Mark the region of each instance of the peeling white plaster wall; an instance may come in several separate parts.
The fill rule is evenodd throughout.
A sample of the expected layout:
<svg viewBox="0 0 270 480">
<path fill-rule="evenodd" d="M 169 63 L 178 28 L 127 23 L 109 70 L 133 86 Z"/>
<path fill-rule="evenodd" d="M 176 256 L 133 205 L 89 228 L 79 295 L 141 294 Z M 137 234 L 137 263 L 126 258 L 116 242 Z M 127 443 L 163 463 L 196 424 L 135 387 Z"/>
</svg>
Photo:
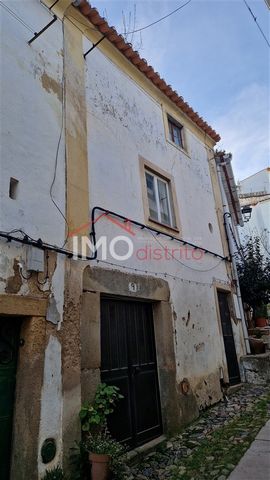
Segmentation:
<svg viewBox="0 0 270 480">
<path fill-rule="evenodd" d="M 1 40 L 2 44 L 1 65 L 1 110 L 3 117 L 1 123 L 0 196 L 0 230 L 7 232 L 20 229 L 34 239 L 40 238 L 46 242 L 61 246 L 65 237 L 65 221 L 53 203 L 49 193 L 56 167 L 55 182 L 52 191 L 53 198 L 61 210 L 65 215 L 65 152 L 63 131 L 58 156 L 57 148 L 62 126 L 62 72 L 63 60 L 62 53 L 63 43 L 61 22 L 59 20 L 29 46 L 27 42 L 33 34 L 5 10 L 1 7 Z M 30 276 L 25 269 L 26 252 L 24 247 L 15 243 L 7 244 L 4 239 L 0 239 L 0 293 L 4 293 L 6 285 L 5 280 L 14 274 L 13 268 L 14 258 L 22 263 L 24 277 Z M 13 10 L 31 27 L 37 32 L 52 19 L 50 13 L 35 0 L 24 2 L 7 2 L 8 6 Z M 53 280 L 53 293 L 60 321 L 62 317 L 64 274 L 64 260 L 58 256 L 58 263 Z M 9 185 L 11 176 L 19 181 L 16 199 L 9 198 Z M 19 294 L 28 294 L 27 281 L 22 278 L 22 285 Z M 21 234 L 15 232 L 14 236 Z"/>
<path fill-rule="evenodd" d="M 38 469 L 39 478 L 42 478 L 45 473 L 46 468 L 49 469 L 62 463 L 62 408 L 61 369 L 61 345 L 57 338 L 51 335 L 45 352 L 44 373 L 44 378 L 41 396 L 41 412 L 39 438 L 39 446 Z M 53 461 L 46 465 L 42 463 L 40 453 L 43 442 L 49 438 L 55 439 L 57 450 L 56 455 Z"/>
<path fill-rule="evenodd" d="M 49 300 L 49 306 L 47 314 L 47 320 L 53 323 L 58 325 L 58 331 L 61 327 L 61 324 L 63 320 L 64 296 L 64 286 L 63 286 L 65 274 L 65 258 L 63 255 L 57 254 L 57 264 L 52 280 L 51 290 L 51 294 Z"/>
<path fill-rule="evenodd" d="M 40 238 L 44 241 L 58 245 L 63 243 L 65 236 L 65 223 L 50 197 L 50 188 L 54 175 L 58 142 L 61 130 L 62 116 L 61 88 L 62 76 L 62 50 L 63 44 L 61 23 L 59 20 L 30 45 L 26 44 L 33 34 L 1 7 L 1 41 L 2 45 L 1 62 L 1 110 L 2 114 L 1 129 L 0 192 L 0 230 L 7 231 L 21 229 L 34 239 Z M 17 14 L 37 32 L 51 20 L 51 15 L 35 0 L 24 2 L 6 2 L 9 7 L 16 10 Z M 62 138 L 57 161 L 56 179 L 53 189 L 53 198 L 63 213 L 65 211 L 65 189 L 64 138 Z M 10 176 L 19 181 L 16 200 L 9 198 L 9 188 Z M 5 241 L 1 239 L 1 254 L 12 259 L 13 253 L 6 245 Z M 0 273 L 3 278 L 7 275 L 7 270 Z"/>
</svg>

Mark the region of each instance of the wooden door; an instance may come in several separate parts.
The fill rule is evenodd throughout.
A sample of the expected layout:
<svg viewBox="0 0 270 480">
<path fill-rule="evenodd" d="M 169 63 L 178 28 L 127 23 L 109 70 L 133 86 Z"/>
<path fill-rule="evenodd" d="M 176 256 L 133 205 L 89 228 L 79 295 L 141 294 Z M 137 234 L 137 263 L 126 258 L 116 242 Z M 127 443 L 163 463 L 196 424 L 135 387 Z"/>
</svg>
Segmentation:
<svg viewBox="0 0 270 480">
<path fill-rule="evenodd" d="M 223 336 L 228 369 L 229 376 L 229 380 L 230 384 L 235 384 L 240 383 L 240 375 L 233 333 L 231 319 L 230 311 L 228 301 L 228 294 L 224 292 L 218 292 L 218 297 L 220 314 Z"/>
<path fill-rule="evenodd" d="M 105 383 L 119 387 L 125 399 L 120 401 L 115 411 L 109 419 L 109 428 L 112 434 L 117 440 L 122 441 L 132 447 L 140 445 L 160 435 L 162 431 L 159 391 L 152 308 L 152 304 L 132 301 L 122 301 L 111 299 L 103 299 L 101 305 L 101 356 L 102 360 L 101 377 Z"/>
</svg>

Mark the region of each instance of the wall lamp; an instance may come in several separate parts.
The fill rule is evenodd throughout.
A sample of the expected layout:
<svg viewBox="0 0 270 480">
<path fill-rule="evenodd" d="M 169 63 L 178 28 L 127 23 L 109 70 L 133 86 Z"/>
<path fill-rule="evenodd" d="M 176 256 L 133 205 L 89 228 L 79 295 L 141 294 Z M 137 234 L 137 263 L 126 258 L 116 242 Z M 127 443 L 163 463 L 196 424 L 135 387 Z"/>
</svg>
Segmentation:
<svg viewBox="0 0 270 480">
<path fill-rule="evenodd" d="M 241 210 L 243 217 L 244 222 L 248 222 L 250 220 L 251 216 L 252 208 L 249 206 L 244 206 Z"/>
</svg>

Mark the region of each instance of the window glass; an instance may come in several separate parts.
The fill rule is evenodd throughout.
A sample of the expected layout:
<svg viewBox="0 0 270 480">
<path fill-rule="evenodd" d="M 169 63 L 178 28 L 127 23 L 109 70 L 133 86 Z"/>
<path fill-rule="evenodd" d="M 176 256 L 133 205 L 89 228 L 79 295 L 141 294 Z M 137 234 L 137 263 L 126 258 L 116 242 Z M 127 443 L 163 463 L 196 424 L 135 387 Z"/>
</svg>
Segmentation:
<svg viewBox="0 0 270 480">
<path fill-rule="evenodd" d="M 157 179 L 160 208 L 161 223 L 164 223 L 169 225 L 171 224 L 170 217 L 169 204 L 168 191 L 167 184 L 163 181 L 161 179 Z"/>
<path fill-rule="evenodd" d="M 169 127 L 170 139 L 176 144 L 182 148 L 183 148 L 182 135 L 182 128 L 183 128 L 179 123 L 179 125 L 169 118 L 168 119 Z"/>
<path fill-rule="evenodd" d="M 172 195 L 170 181 L 169 181 L 147 171 L 145 171 L 147 190 L 149 209 L 150 219 L 157 221 L 160 223 L 173 227 L 176 227 L 175 215 L 174 212 Z"/>
<path fill-rule="evenodd" d="M 155 191 L 154 180 L 154 176 L 147 172 L 146 173 L 147 193 L 148 197 L 149 207 L 150 217 L 158 221 L 158 214 L 157 201 Z"/>
</svg>

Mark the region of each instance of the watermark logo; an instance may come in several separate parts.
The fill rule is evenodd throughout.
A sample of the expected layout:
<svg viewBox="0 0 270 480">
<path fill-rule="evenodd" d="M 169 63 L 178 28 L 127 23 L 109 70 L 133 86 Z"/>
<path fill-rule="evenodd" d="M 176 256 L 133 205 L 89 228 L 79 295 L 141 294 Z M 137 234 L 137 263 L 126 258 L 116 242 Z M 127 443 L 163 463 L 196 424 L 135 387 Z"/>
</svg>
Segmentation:
<svg viewBox="0 0 270 480">
<path fill-rule="evenodd" d="M 108 260 L 108 258 L 113 259 L 119 262 L 124 262 L 134 257 L 138 262 L 151 261 L 157 262 L 164 261 L 170 261 L 174 260 L 179 261 L 184 260 L 201 261 L 206 253 L 198 247 L 192 247 L 187 245 L 171 246 L 171 240 L 169 244 L 158 242 L 159 246 L 157 246 L 155 239 L 151 242 L 143 237 L 139 237 L 133 229 L 133 225 L 129 220 L 122 222 L 102 212 L 94 221 L 95 224 L 104 218 L 121 230 L 121 234 L 109 236 L 105 235 L 101 235 L 98 239 L 94 241 L 92 236 L 82 235 L 78 235 L 83 231 L 91 227 L 91 221 L 68 233 L 72 241 L 73 258 L 93 258 L 97 253 L 97 258 L 104 261 Z"/>
</svg>

